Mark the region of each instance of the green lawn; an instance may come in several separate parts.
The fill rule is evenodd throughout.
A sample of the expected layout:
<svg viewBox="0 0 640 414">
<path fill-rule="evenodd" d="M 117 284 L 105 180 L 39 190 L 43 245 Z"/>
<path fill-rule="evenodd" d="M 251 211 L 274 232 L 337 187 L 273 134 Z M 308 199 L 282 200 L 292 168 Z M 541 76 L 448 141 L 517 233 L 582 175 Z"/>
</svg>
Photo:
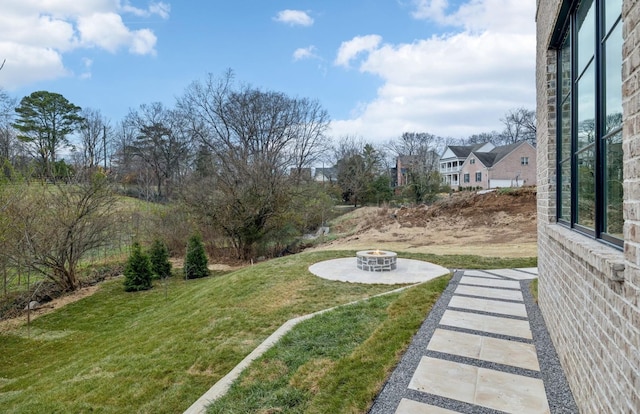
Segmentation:
<svg viewBox="0 0 640 414">
<path fill-rule="evenodd" d="M 384 382 L 398 361 L 399 357 L 448 283 L 450 276 L 445 276 L 401 292 L 379 297 L 338 308 L 301 323 L 245 371 L 227 394 L 209 407 L 208 413 L 232 414 L 251 413 L 365 413 Z"/>
<path fill-rule="evenodd" d="M 124 293 L 121 279 L 105 282 L 96 294 L 35 320 L 28 331 L 26 327 L 0 336 L 0 413 L 128 412 L 174 413 L 183 411 L 288 319 L 375 295 L 396 288 L 382 285 L 360 285 L 329 281 L 312 276 L 307 269 L 310 264 L 326 259 L 353 256 L 352 252 L 316 252 L 284 257 L 230 273 L 205 279 L 186 281 L 176 277 L 169 282 L 167 298 L 161 286 L 145 292 Z M 346 321 L 363 313 L 364 320 L 353 322 L 354 339 L 347 345 L 337 344 L 329 362 L 316 353 L 298 350 L 292 373 L 303 389 L 311 387 L 305 404 L 314 412 L 345 412 L 365 405 L 381 384 L 388 370 L 395 362 L 430 305 L 414 305 L 422 300 L 408 300 L 407 296 L 424 288 L 412 288 L 404 294 L 375 299 L 362 305 L 362 312 L 343 309 Z M 320 318 L 309 321 L 306 343 L 325 342 L 318 335 L 325 331 L 326 323 L 339 329 L 349 328 Z M 317 364 L 329 372 L 318 385 L 307 385 L 312 375 L 308 374 Z M 332 398 L 345 382 L 364 389 L 345 396 Z M 359 384 L 362 372 L 375 370 L 367 384 Z M 445 266 L 463 268 L 464 264 L 447 257 Z M 342 399 L 349 406 L 323 411 Z M 339 339 L 343 334 L 339 331 L 332 336 Z M 526 265 L 513 262 L 512 267 Z M 435 300 L 433 294 L 427 302 Z"/>
<path fill-rule="evenodd" d="M 124 293 L 121 279 L 105 283 L 96 294 L 34 321 L 29 336 L 26 327 L 0 337 L 0 412 L 129 412 L 174 413 L 185 409 L 285 321 L 294 317 L 366 297 L 389 290 L 390 286 L 345 284 L 316 278 L 307 271 L 308 264 L 343 254 L 334 252 L 292 256 L 267 262 L 222 276 L 186 282 L 176 277 L 170 283 L 167 300 L 161 287 L 142 293 Z"/>
</svg>

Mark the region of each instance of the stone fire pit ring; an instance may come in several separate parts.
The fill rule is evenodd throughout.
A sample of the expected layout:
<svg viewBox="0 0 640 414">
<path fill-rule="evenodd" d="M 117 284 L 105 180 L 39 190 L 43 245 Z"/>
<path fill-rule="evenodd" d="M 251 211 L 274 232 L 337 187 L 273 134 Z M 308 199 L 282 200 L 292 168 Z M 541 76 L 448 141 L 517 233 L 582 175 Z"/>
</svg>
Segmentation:
<svg viewBox="0 0 640 414">
<path fill-rule="evenodd" d="M 397 268 L 397 255 L 395 252 L 380 250 L 365 250 L 356 252 L 357 264 L 357 268 L 364 271 L 375 272 L 386 272 L 394 270 Z"/>
</svg>

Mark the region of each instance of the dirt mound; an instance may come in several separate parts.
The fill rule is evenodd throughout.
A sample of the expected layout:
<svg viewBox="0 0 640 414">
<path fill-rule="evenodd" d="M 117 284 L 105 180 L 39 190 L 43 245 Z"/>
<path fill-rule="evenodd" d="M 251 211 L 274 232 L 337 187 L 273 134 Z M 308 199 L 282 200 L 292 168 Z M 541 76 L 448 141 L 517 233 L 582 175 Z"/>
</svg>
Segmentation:
<svg viewBox="0 0 640 414">
<path fill-rule="evenodd" d="M 381 248 L 442 254 L 478 254 L 488 256 L 536 256 L 536 190 L 532 187 L 509 190 L 499 190 L 478 193 L 472 192 L 462 192 L 444 196 L 431 206 L 391 208 L 364 207 L 340 217 L 331 228 L 331 232 L 340 236 L 338 239 L 315 248 L 318 249 L 354 249 Z"/>
</svg>

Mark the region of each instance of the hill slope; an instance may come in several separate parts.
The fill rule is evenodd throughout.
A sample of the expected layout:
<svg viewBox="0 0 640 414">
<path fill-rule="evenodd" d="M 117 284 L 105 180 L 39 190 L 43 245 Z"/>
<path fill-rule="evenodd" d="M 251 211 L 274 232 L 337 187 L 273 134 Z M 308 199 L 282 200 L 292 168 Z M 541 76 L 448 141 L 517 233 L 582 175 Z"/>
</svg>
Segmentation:
<svg viewBox="0 0 640 414">
<path fill-rule="evenodd" d="M 337 239 L 316 246 L 311 250 L 381 249 L 440 254 L 469 254 L 498 257 L 532 257 L 537 255 L 536 210 L 536 190 L 532 187 L 506 191 L 494 191 L 482 194 L 463 192 L 446 196 L 431 206 L 393 208 L 383 207 L 363 207 L 338 218 L 331 227 L 331 232 Z"/>
</svg>

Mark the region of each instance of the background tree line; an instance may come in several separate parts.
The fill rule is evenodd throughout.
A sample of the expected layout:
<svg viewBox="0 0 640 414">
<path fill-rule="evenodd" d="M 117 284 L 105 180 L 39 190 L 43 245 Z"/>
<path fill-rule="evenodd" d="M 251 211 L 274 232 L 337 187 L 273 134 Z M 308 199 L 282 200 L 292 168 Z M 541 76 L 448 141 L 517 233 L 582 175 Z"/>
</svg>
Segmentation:
<svg viewBox="0 0 640 414">
<path fill-rule="evenodd" d="M 78 269 L 87 254 L 126 234 L 130 241 L 138 240 L 144 232 L 149 239 L 160 238 L 174 254 L 183 254 L 186 238 L 197 231 L 210 251 L 244 260 L 285 253 L 299 236 L 323 225 L 335 204 L 346 203 L 358 205 L 393 201 L 418 203 L 431 202 L 442 190 L 437 160 L 447 144 L 468 144 L 488 140 L 498 145 L 523 140 L 535 140 L 535 113 L 522 108 L 510 111 L 503 117 L 504 131 L 478 134 L 463 140 L 448 139 L 425 132 L 406 132 L 380 145 L 359 137 L 341 137 L 333 141 L 328 135 L 329 115 L 318 101 L 257 88 L 236 81 L 231 70 L 221 76 L 210 75 L 189 85 L 171 108 L 156 101 L 131 109 L 125 118 L 113 124 L 95 108 L 81 108 L 55 92 L 37 91 L 19 100 L 0 92 L 0 243 L 3 268 L 24 265 L 52 280 L 63 290 L 74 290 L 79 286 Z M 146 218 L 152 222 L 143 232 L 139 231 L 140 212 L 122 208 L 123 194 L 162 206 Z M 400 183 L 395 161 L 401 158 L 404 166 Z M 322 165 L 322 180 L 312 176 L 313 170 Z"/>
</svg>

